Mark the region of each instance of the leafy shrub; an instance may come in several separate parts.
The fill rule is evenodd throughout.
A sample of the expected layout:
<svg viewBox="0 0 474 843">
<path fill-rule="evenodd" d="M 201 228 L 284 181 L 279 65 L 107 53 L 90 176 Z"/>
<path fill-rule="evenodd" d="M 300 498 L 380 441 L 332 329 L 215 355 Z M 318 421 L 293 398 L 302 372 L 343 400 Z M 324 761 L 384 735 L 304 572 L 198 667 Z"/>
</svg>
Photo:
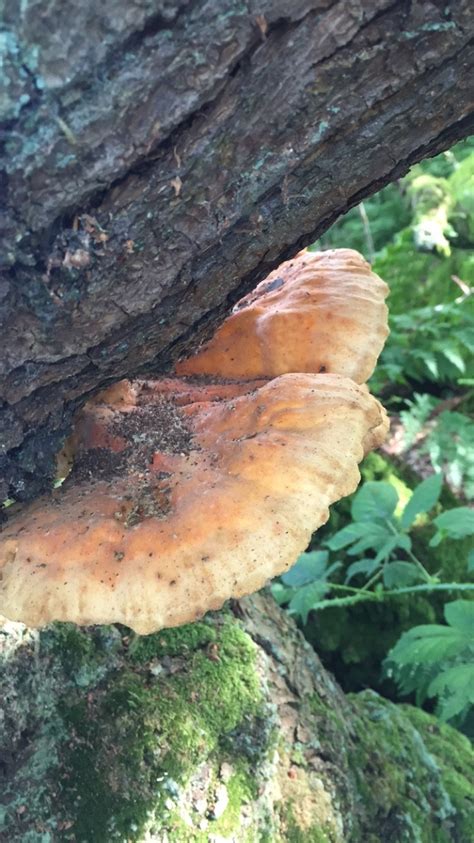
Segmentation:
<svg viewBox="0 0 474 843">
<path fill-rule="evenodd" d="M 440 575 L 429 573 L 413 551 L 411 532 L 420 518 L 428 520 L 428 513 L 439 507 L 442 479 L 440 474 L 433 474 L 418 485 L 402 507 L 396 488 L 385 481 L 370 481 L 363 484 L 353 498 L 351 508 L 352 521 L 330 535 L 324 542 L 325 546 L 301 555 L 294 567 L 271 586 L 273 594 L 279 605 L 286 605 L 289 612 L 306 625 L 311 612 L 319 612 L 329 608 L 352 607 L 364 602 L 379 604 L 385 600 L 409 594 L 454 591 L 474 591 L 474 584 L 442 581 Z M 466 507 L 457 507 L 437 513 L 429 520 L 434 530 L 430 545 L 435 548 L 444 539 L 455 541 L 474 534 L 474 511 Z M 474 553 L 469 560 L 469 565 L 474 570 Z M 429 673 L 429 682 L 434 681 L 436 675 Z M 392 665 L 390 675 L 398 678 Z M 334 553 L 341 557 L 332 562 Z M 403 681 L 407 680 L 404 672 Z"/>
<path fill-rule="evenodd" d="M 407 591 L 473 589 L 474 585 L 441 582 L 439 576 L 430 574 L 413 552 L 410 531 L 418 517 L 431 511 L 438 502 L 442 484 L 442 475 L 433 474 L 417 486 L 399 516 L 395 514 L 399 501 L 398 492 L 390 483 L 373 481 L 365 483 L 353 497 L 351 511 L 353 521 L 324 540 L 325 548 L 302 554 L 290 571 L 282 575 L 279 582 L 273 585 L 273 593 L 280 605 L 288 604 L 288 611 L 306 623 L 310 611 L 336 606 L 351 605 L 360 601 L 377 600 Z M 466 507 L 457 507 L 437 515 L 432 521 L 436 531 L 430 543 L 434 547 L 445 538 L 458 539 L 474 534 L 474 511 Z M 342 552 L 348 558 L 331 563 L 329 552 Z M 344 569 L 344 585 L 329 578 L 337 572 Z M 346 597 L 323 599 L 334 590 L 346 592 Z M 348 585 L 356 578 L 365 581 L 365 586 L 357 588 Z"/>
<path fill-rule="evenodd" d="M 474 260 L 474 139 L 468 139 L 445 153 L 416 165 L 403 180 L 386 188 L 346 214 L 315 244 L 316 248 L 350 247 L 362 251 L 389 285 L 390 335 L 369 388 L 390 408 L 395 409 L 405 429 L 406 460 L 396 458 L 389 471 L 368 472 L 370 479 L 395 481 L 396 488 L 381 482 L 365 483 L 352 499 L 343 500 L 332 509 L 330 520 L 313 539 L 310 550 L 273 587 L 274 595 L 303 624 L 305 633 L 348 691 L 371 685 L 394 694 L 394 686 L 387 680 L 381 685 L 380 664 L 389 649 L 398 655 L 397 637 L 416 623 L 415 630 L 441 626 L 444 595 L 463 597 L 474 585 L 446 581 L 465 577 L 465 562 L 474 528 L 472 511 L 460 505 L 443 512 L 438 498 L 442 473 L 450 485 L 442 493 L 443 506 L 454 506 L 452 491 L 468 500 L 474 496 L 474 422 L 470 416 L 474 382 Z M 460 688 L 472 676 L 462 651 L 444 665 L 441 651 L 430 667 L 424 699 L 438 697 L 438 710 L 446 716 L 464 717 L 460 691 L 447 709 L 448 688 L 441 685 L 447 677 Z M 404 480 L 413 486 L 412 466 L 419 464 L 419 455 L 424 469 L 430 463 L 437 474 L 415 488 L 413 495 L 396 474 L 400 470 Z M 414 662 L 405 669 L 421 677 L 429 668 Z M 400 683 L 395 660 L 391 669 L 400 691 L 407 692 Z M 468 560 L 469 571 L 474 574 L 474 550 Z M 449 614 L 448 628 L 457 626 Z M 418 678 L 410 688 L 418 691 Z"/>
<path fill-rule="evenodd" d="M 381 356 L 375 373 L 371 381 L 371 389 L 379 393 L 396 384 L 406 384 L 408 381 L 456 386 L 474 383 L 474 379 L 468 377 L 474 370 L 474 300 L 466 299 L 464 301 L 411 310 L 404 314 L 396 315 L 391 318 L 391 332 L 389 340 Z"/>
<path fill-rule="evenodd" d="M 354 207 L 323 235 L 313 248 L 319 249 L 338 248 L 341 244 L 357 250 L 366 255 L 368 259 L 373 259 L 372 249 L 377 252 L 404 227 L 409 225 L 411 217 L 410 203 L 406 194 L 400 183 L 388 185 L 362 205 L 368 218 L 365 222 L 364 216 L 359 207 Z M 370 229 L 370 242 L 367 241 L 367 223 Z"/>
<path fill-rule="evenodd" d="M 393 649 L 389 653 L 384 665 L 387 675 L 395 679 L 401 694 L 415 693 L 419 706 L 428 698 L 437 697 L 436 713 L 442 720 L 455 720 L 460 726 L 474 704 L 474 601 L 458 600 L 446 604 L 444 612 L 447 625 L 432 624 L 417 626 L 404 633 Z"/>
<path fill-rule="evenodd" d="M 413 401 L 407 401 L 408 408 L 400 413 L 405 433 L 405 448 L 409 448 L 416 440 L 418 453 L 429 455 L 431 464 L 436 471 L 443 471 L 447 481 L 454 491 L 469 500 L 474 498 L 474 422 L 465 414 L 453 411 L 444 411 L 436 415 L 435 411 L 441 402 L 427 394 L 415 394 Z"/>
</svg>

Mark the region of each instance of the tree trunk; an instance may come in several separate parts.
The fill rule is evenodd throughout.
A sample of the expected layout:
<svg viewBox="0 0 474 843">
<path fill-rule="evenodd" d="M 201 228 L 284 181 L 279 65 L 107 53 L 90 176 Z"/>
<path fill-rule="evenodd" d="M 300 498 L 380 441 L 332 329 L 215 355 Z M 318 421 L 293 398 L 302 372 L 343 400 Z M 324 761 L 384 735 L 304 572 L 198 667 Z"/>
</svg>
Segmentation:
<svg viewBox="0 0 474 843">
<path fill-rule="evenodd" d="M 407 170 L 412 163 L 446 148 L 469 132 L 473 119 L 469 40 L 474 12 L 467 0 L 451 5 L 435 1 L 282 0 L 107 0 L 103 4 L 57 0 L 8 0 L 3 44 L 6 86 L 0 104 L 4 143 L 0 299 L 0 498 L 30 499 L 50 486 L 56 456 L 79 403 L 109 382 L 144 371 L 162 372 L 209 333 L 236 300 L 277 264 L 323 232 L 337 216 Z M 267 595 L 257 595 L 192 625 L 139 638 L 121 626 L 81 628 L 59 623 L 39 633 L 11 623 L 1 630 L 0 689 L 0 839 L 13 843 L 176 841 L 246 843 L 290 841 L 464 843 L 474 835 L 469 769 L 473 757 L 464 738 L 421 712 L 394 706 L 371 692 L 345 698 L 291 622 Z"/>
<path fill-rule="evenodd" d="M 437 153 L 468 133 L 473 121 L 470 39 L 474 9 L 468 0 L 449 5 L 435 0 L 412 2 L 345 0 L 248 0 L 156 0 L 71 3 L 63 0 L 13 0 L 5 5 L 5 88 L 2 100 L 4 211 L 0 246 L 4 271 L 0 283 L 0 498 L 29 499 L 50 485 L 55 455 L 68 431 L 73 411 L 86 396 L 111 381 L 144 370 L 163 371 L 182 350 L 199 341 L 245 291 L 284 258 L 322 233 L 336 217 L 426 156 Z"/>
<path fill-rule="evenodd" d="M 465 843 L 473 838 L 474 810 L 471 787 L 473 752 L 467 739 L 421 711 L 387 702 L 372 691 L 345 697 L 286 615 L 269 596 L 262 594 L 234 603 L 231 611 L 218 613 L 197 624 L 132 639 L 125 627 L 93 627 L 83 630 L 68 624 L 56 624 L 38 635 L 15 623 L 1 633 L 4 671 L 0 683 L 5 716 L 0 721 L 0 838 L 10 843 L 146 841 L 157 843 L 249 843 L 293 841 L 327 843 L 394 843 L 424 841 Z"/>
</svg>

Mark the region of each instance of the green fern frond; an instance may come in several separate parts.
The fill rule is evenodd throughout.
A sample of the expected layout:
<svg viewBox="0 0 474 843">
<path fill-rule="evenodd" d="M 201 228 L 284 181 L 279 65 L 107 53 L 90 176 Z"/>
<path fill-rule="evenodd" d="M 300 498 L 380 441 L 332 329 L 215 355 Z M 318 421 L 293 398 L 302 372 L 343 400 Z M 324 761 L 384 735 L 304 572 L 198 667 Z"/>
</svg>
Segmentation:
<svg viewBox="0 0 474 843">
<path fill-rule="evenodd" d="M 474 702 L 474 601 L 458 600 L 445 605 L 446 626 L 435 624 L 417 626 L 404 633 L 389 653 L 384 663 L 386 676 L 394 678 L 401 693 L 405 694 L 416 693 L 418 704 L 428 697 L 438 697 L 437 710 L 440 717 L 445 720 L 464 719 Z"/>
</svg>

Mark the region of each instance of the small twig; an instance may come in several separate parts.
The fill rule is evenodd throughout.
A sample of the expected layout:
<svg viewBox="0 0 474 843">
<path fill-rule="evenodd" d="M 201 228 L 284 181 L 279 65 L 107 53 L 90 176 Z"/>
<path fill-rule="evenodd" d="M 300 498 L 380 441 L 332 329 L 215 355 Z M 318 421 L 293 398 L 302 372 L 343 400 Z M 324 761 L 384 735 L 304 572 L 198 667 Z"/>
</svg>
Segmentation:
<svg viewBox="0 0 474 843">
<path fill-rule="evenodd" d="M 71 145 L 77 145 L 77 140 L 72 130 L 68 125 L 61 117 L 57 116 L 55 119 L 59 127 Z"/>
<path fill-rule="evenodd" d="M 473 293 L 473 289 L 465 282 L 456 275 L 451 275 L 451 279 L 461 290 L 464 295 L 455 301 L 458 303 L 462 301 Z"/>
<path fill-rule="evenodd" d="M 429 417 L 429 419 L 433 419 L 447 409 L 449 411 L 457 407 L 463 403 L 470 398 L 471 398 L 474 393 L 473 389 L 468 391 L 468 392 L 462 395 L 458 396 L 454 396 L 448 399 L 442 401 L 434 408 Z"/>
<path fill-rule="evenodd" d="M 360 216 L 363 224 L 365 238 L 367 251 L 370 262 L 373 262 L 375 257 L 375 252 L 374 243 L 371 231 L 370 224 L 366 210 L 363 202 L 361 202 L 358 207 Z"/>
</svg>

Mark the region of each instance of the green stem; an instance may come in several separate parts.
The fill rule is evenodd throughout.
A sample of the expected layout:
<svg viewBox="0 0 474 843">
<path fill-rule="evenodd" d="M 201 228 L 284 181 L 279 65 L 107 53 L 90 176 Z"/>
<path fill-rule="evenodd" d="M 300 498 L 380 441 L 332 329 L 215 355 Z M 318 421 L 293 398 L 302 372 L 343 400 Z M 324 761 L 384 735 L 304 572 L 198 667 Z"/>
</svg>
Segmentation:
<svg viewBox="0 0 474 843">
<path fill-rule="evenodd" d="M 445 591 L 461 590 L 464 591 L 474 591 L 474 583 L 433 583 L 431 584 L 414 586 L 410 587 L 406 587 L 390 591 L 384 591 L 383 596 L 395 596 L 402 593 L 406 593 L 432 591 L 436 590 Z"/>
<path fill-rule="evenodd" d="M 361 589 L 358 594 L 345 597 L 324 600 L 318 603 L 314 608 L 315 612 L 326 608 L 355 605 L 360 602 L 375 601 L 380 601 L 388 597 L 393 597 L 401 594 L 436 591 L 474 591 L 474 584 L 468 583 L 436 583 L 402 588 L 390 591 L 370 592 L 364 592 Z"/>
<path fill-rule="evenodd" d="M 381 567 L 367 582 L 364 587 L 359 591 L 364 592 L 365 592 L 369 590 L 372 585 L 382 576 L 383 572 L 383 567 Z"/>
<path fill-rule="evenodd" d="M 332 589 L 349 591 L 358 594 L 361 592 L 361 589 L 354 587 L 347 586 L 342 584 L 330 582 L 328 584 L 331 588 Z"/>
<path fill-rule="evenodd" d="M 432 583 L 436 581 L 426 570 L 422 563 L 420 562 L 410 549 L 404 549 L 405 551 L 414 564 L 418 567 L 419 571 L 426 583 Z M 384 520 L 388 527 L 395 536 L 399 536 L 399 532 L 394 526 L 389 519 L 384 519 Z"/>
</svg>

